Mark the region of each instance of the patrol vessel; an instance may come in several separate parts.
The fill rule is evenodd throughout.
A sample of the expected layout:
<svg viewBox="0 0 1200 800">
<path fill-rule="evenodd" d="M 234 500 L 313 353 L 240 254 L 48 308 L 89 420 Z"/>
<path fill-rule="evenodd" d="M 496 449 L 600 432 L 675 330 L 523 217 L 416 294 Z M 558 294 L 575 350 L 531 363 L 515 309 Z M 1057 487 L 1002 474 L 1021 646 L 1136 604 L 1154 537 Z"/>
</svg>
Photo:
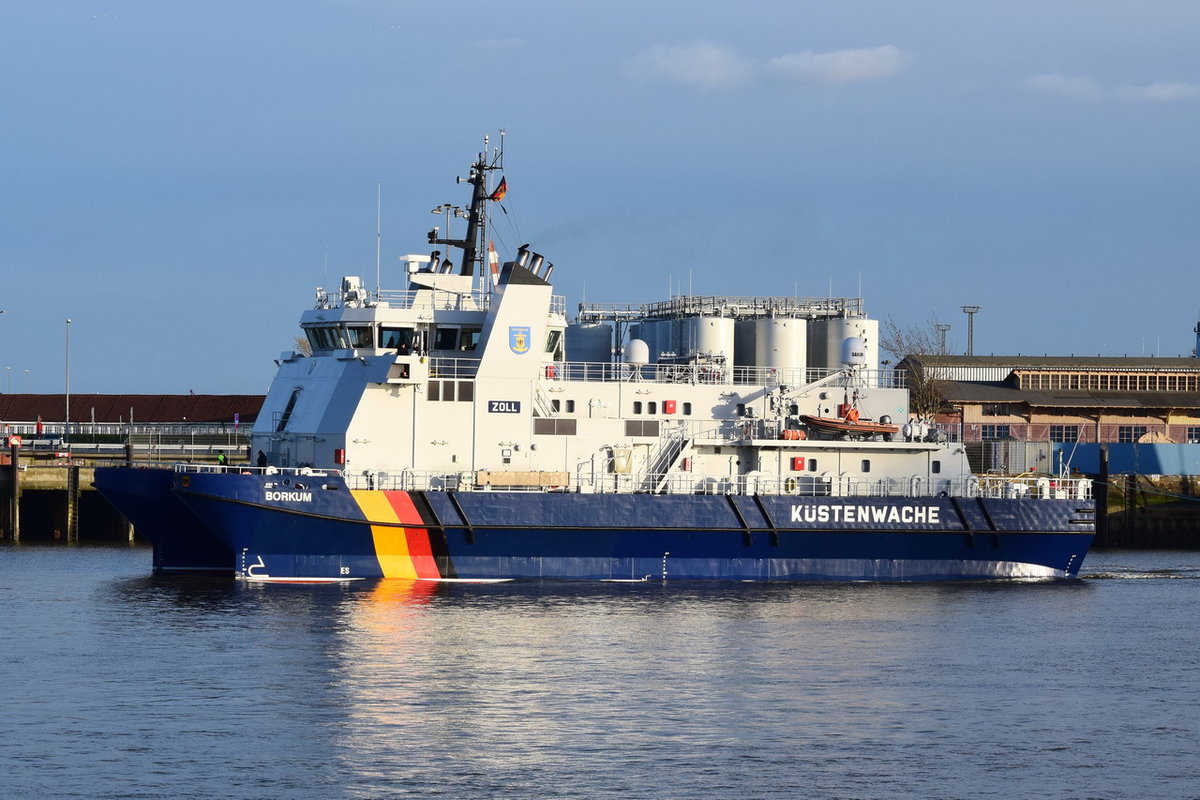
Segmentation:
<svg viewBox="0 0 1200 800">
<path fill-rule="evenodd" d="M 865 315 L 861 298 L 673 296 L 659 302 L 624 305 L 581 304 L 569 318 L 566 301 L 552 291 L 553 263 L 524 245 L 502 266 L 489 242 L 488 213 L 506 194 L 502 151 L 486 142 L 463 179 L 473 190 L 461 238 L 435 227 L 427 243 L 462 253 L 456 265 L 440 250 L 406 257 L 403 289 L 368 288 L 360 277 L 345 277 L 336 291 L 321 290 L 300 320 L 304 346 L 285 351 L 250 440 L 252 467 L 109 467 L 96 470 L 95 486 L 155 543 L 155 569 L 161 572 L 212 570 L 261 581 L 337 581 L 393 577 L 431 581 L 577 580 L 941 580 L 1075 577 L 1094 535 L 1094 505 L 1086 478 L 972 476 L 962 443 L 947 441 L 911 415 L 901 375 L 878 367 L 878 323 Z"/>
</svg>

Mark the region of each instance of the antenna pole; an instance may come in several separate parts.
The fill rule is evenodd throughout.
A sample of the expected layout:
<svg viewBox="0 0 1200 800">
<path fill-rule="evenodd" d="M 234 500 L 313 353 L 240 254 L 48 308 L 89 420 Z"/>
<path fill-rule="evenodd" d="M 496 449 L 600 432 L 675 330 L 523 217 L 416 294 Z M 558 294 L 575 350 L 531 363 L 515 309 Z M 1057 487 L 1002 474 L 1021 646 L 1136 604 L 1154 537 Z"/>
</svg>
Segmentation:
<svg viewBox="0 0 1200 800">
<path fill-rule="evenodd" d="M 376 300 L 378 303 L 378 298 L 381 287 L 381 183 L 377 183 L 377 231 L 376 254 Z"/>
</svg>

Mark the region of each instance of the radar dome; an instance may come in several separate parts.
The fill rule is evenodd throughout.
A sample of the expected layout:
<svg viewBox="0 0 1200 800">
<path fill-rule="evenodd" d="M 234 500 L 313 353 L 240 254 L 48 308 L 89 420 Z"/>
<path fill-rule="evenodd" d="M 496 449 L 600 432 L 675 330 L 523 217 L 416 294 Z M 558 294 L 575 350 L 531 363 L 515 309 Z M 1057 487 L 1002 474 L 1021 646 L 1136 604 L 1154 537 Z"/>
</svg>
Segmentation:
<svg viewBox="0 0 1200 800">
<path fill-rule="evenodd" d="M 867 363 L 866 356 L 865 342 L 859 337 L 847 337 L 842 341 L 841 363 L 846 366 L 865 367 Z"/>
<path fill-rule="evenodd" d="M 625 351 L 625 359 L 627 363 L 641 366 L 649 363 L 649 347 L 646 341 L 634 338 L 630 340 Z"/>
</svg>

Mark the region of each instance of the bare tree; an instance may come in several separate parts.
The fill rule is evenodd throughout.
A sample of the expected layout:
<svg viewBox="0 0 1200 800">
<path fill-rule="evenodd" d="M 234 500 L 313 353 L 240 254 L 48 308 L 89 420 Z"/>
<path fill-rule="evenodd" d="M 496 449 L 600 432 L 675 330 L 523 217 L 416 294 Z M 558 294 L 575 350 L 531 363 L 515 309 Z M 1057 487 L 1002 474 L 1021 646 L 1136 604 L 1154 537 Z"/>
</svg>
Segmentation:
<svg viewBox="0 0 1200 800">
<path fill-rule="evenodd" d="M 944 397 L 945 381 L 939 369 L 928 362 L 931 356 L 942 355 L 941 336 L 936 321 L 932 320 L 925 324 L 902 329 L 890 317 L 884 324 L 880 339 L 880 348 L 895 358 L 898 364 L 903 361 L 907 369 L 910 410 L 920 419 L 930 421 L 947 405 Z"/>
</svg>

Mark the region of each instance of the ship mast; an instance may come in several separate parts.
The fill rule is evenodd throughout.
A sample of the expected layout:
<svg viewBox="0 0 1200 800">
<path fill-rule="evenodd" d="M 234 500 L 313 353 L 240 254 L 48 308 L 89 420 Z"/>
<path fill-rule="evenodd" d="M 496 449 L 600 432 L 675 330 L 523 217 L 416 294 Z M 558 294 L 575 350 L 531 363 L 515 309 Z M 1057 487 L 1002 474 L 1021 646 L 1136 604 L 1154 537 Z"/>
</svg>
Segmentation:
<svg viewBox="0 0 1200 800">
<path fill-rule="evenodd" d="M 466 276 L 473 276 L 486 233 L 486 204 L 490 197 L 487 187 L 487 172 L 502 168 L 503 147 L 499 149 L 494 159 L 489 164 L 488 153 L 488 137 L 485 137 L 483 150 L 472 165 L 468 177 L 458 178 L 458 182 L 467 182 L 473 186 L 472 197 L 467 220 L 467 228 L 464 237 L 460 239 L 440 238 L 436 228 L 429 232 L 428 238 L 429 244 L 441 244 L 460 248 L 463 252 L 459 274 Z"/>
</svg>

